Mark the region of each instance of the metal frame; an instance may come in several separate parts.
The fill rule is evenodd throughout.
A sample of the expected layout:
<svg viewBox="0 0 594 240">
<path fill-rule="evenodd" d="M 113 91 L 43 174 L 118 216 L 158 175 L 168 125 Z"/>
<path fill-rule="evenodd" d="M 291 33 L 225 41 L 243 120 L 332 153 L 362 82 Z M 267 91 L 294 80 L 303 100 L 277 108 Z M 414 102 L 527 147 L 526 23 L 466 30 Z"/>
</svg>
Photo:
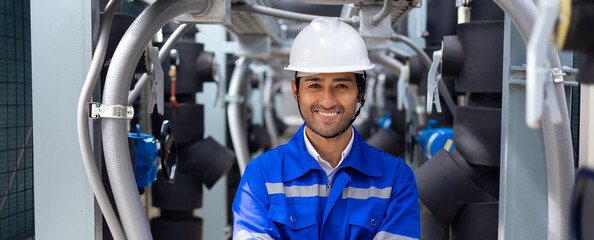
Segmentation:
<svg viewBox="0 0 594 240">
<path fill-rule="evenodd" d="M 594 168 L 594 148 L 589 147 L 594 141 L 594 105 L 590 104 L 594 99 L 594 85 L 590 84 L 582 84 L 580 91 L 580 103 L 586 103 L 584 104 L 580 104 L 580 121 L 579 144 L 581 146 L 579 149 L 579 164 L 580 168 L 585 167 Z"/>
<path fill-rule="evenodd" d="M 512 66 L 519 66 L 525 63 L 526 48 L 518 32 L 507 15 L 504 24 L 504 42 L 502 104 L 502 119 L 500 185 L 499 224 L 499 239 L 546 239 L 547 219 L 547 184 L 545 154 L 542 129 L 530 129 L 525 122 L 525 86 L 517 84 L 509 84 L 512 78 L 510 68 Z"/>
<path fill-rule="evenodd" d="M 96 235 L 95 213 L 95 200 L 83 164 L 76 131 L 76 106 L 80 91 L 91 61 L 92 52 L 92 0 L 69 0 L 59 1 L 31 0 L 31 38 L 33 98 L 34 156 L 35 234 L 38 239 L 93 239 L 101 237 Z M 69 30 L 61 31 L 58 38 L 55 26 Z"/>
</svg>

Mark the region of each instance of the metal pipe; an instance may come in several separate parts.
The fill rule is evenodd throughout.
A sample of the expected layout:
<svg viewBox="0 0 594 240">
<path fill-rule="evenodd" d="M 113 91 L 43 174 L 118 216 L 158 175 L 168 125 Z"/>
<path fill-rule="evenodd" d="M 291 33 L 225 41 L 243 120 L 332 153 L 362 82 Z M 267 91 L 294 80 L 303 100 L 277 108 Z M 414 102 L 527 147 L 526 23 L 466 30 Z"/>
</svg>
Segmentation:
<svg viewBox="0 0 594 240">
<path fill-rule="evenodd" d="M 227 102 L 228 100 L 227 110 L 229 129 L 236 155 L 241 176 L 245 170 L 246 166 L 249 161 L 249 153 L 247 141 L 247 134 L 246 130 L 243 126 L 244 120 L 241 113 L 242 97 L 240 93 L 242 84 L 242 82 L 250 64 L 254 60 L 241 57 L 235 62 L 235 68 L 232 74 L 228 91 Z"/>
<path fill-rule="evenodd" d="M 194 24 L 182 24 L 177 27 L 175 31 L 169 37 L 161 48 L 159 52 L 159 64 L 163 62 L 168 55 L 170 51 L 186 32 L 194 26 Z M 143 87 L 147 83 L 149 79 L 148 74 L 144 73 L 140 78 L 140 79 L 135 85 L 133 90 L 129 93 L 128 100 L 128 105 L 132 105 L 141 92 Z"/>
<path fill-rule="evenodd" d="M 122 38 L 115 51 L 108 71 L 104 88 L 103 104 L 114 105 L 127 105 L 128 91 L 137 61 L 141 56 L 145 48 L 151 40 L 155 33 L 173 18 L 189 11 L 203 11 L 207 9 L 205 0 L 161 0 L 153 3 L 142 12 L 131 25 Z M 139 196 L 129 158 L 129 152 L 127 140 L 127 119 L 103 118 L 102 122 L 104 153 L 106 166 L 117 206 L 128 239 L 152 239 L 151 233 L 148 224 Z"/>
<path fill-rule="evenodd" d="M 380 22 L 389 15 L 392 9 L 393 0 L 384 0 L 384 2 L 381 10 L 375 15 L 370 18 L 370 20 L 374 25 L 379 23 Z"/>
<path fill-rule="evenodd" d="M 263 100 L 262 98 L 263 103 L 265 120 L 266 128 L 271 138 L 271 148 L 276 148 L 279 144 L 279 135 L 277 129 L 276 121 L 276 117 L 274 114 L 274 97 L 275 93 L 273 90 L 274 81 L 272 72 L 269 72 L 266 77 L 264 84 L 263 93 Z"/>
<path fill-rule="evenodd" d="M 110 32 L 111 26 L 115 12 L 124 0 L 110 0 L 106 6 L 101 23 L 98 41 L 91 64 L 90 68 L 82 88 L 77 107 L 77 126 L 79 143 L 86 172 L 99 206 L 105 218 L 107 224 L 115 240 L 125 239 L 124 232 L 117 217 L 109 199 L 101 178 L 93 152 L 89 130 L 89 101 L 96 85 L 105 58 Z"/>
<path fill-rule="evenodd" d="M 309 14 L 305 14 L 288 11 L 257 5 L 241 4 L 232 4 L 232 11 L 242 11 L 262 14 L 271 16 L 281 18 L 292 20 L 300 22 L 310 22 L 314 19 L 318 17 L 325 17 L 323 16 L 313 15 Z M 340 20 L 351 25 L 356 24 L 355 20 L 348 18 L 340 18 Z"/>
</svg>

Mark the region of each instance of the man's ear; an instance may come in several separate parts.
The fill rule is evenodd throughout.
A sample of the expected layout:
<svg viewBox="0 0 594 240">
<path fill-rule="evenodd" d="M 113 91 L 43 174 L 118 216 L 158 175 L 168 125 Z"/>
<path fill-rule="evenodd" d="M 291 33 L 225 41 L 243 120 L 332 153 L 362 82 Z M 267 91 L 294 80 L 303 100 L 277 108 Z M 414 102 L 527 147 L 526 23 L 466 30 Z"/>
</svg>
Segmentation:
<svg viewBox="0 0 594 240">
<path fill-rule="evenodd" d="M 292 80 L 291 82 L 292 92 L 293 90 L 293 95 L 296 101 L 297 100 L 298 102 L 298 91 L 295 80 Z"/>
<path fill-rule="evenodd" d="M 360 103 L 362 102 L 360 101 L 362 101 L 364 97 L 364 93 L 363 92 L 359 92 L 361 93 L 358 93 L 357 98 L 357 102 Z"/>
</svg>

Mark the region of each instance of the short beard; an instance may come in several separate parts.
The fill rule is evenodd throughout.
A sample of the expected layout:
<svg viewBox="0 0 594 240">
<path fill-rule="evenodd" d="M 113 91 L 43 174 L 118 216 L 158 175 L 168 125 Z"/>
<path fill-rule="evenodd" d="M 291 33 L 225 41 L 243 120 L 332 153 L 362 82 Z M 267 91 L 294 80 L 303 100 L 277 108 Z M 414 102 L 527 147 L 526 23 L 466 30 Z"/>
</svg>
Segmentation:
<svg viewBox="0 0 594 240">
<path fill-rule="evenodd" d="M 308 124 L 307 121 L 304 120 L 305 123 L 308 128 L 315 133 L 320 136 L 324 138 L 329 139 L 334 138 L 342 134 L 347 131 L 352 124 L 354 120 L 353 118 L 348 125 L 340 131 L 339 131 L 332 135 L 325 135 L 317 131 Z"/>
<path fill-rule="evenodd" d="M 306 121 L 302 114 L 300 110 L 300 112 L 301 116 L 305 123 L 308 128 L 318 135 L 324 138 L 329 139 L 334 138 L 340 135 L 348 130 L 351 126 L 355 119 L 356 118 L 352 117 L 348 124 L 347 124 L 342 128 L 340 128 L 332 134 L 328 133 L 329 134 L 324 134 L 319 131 L 318 131 Z M 313 106 L 310 108 L 310 112 L 312 116 L 315 114 L 315 110 L 318 109 L 325 109 L 325 108 L 318 106 Z M 343 113 L 345 112 L 343 107 L 335 107 L 340 109 L 338 109 L 338 110 Z M 298 108 L 300 109 L 300 105 L 301 104 L 298 104 Z"/>
</svg>

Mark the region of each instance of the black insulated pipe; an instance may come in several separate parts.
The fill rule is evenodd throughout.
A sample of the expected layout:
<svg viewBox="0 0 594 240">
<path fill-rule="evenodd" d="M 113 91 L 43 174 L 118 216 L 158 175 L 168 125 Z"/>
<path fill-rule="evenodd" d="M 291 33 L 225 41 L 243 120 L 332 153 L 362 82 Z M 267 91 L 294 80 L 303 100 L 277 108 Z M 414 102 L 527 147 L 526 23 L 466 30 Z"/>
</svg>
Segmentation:
<svg viewBox="0 0 594 240">
<path fill-rule="evenodd" d="M 153 218 L 150 222 L 151 232 L 154 240 L 169 240 L 173 239 L 178 240 L 198 240 L 202 239 L 203 225 L 203 219 L 196 217 L 192 217 L 187 219 L 177 220 L 172 220 L 166 219 L 162 217 Z"/>
<path fill-rule="evenodd" d="M 489 202 L 487 203 L 470 203 L 461 208 L 457 215 L 456 219 L 451 223 L 451 240 L 465 240 L 469 239 L 492 240 L 498 240 L 498 202 Z"/>
<path fill-rule="evenodd" d="M 108 45 L 106 50 L 105 61 L 101 73 L 101 79 L 105 79 L 106 74 L 117 45 L 120 41 L 123 36 L 136 17 L 132 15 L 120 13 L 116 13 L 113 18 L 112 26 L 110 32 Z M 140 58 L 140 59 L 136 67 L 135 72 L 146 72 L 146 66 L 144 58 Z"/>
<path fill-rule="evenodd" d="M 153 206 L 166 210 L 190 211 L 197 208 L 201 208 L 203 203 L 202 196 L 203 193 L 202 188 L 202 184 L 200 180 L 189 174 L 178 171 L 175 181 L 172 184 L 165 181 L 161 173 L 158 174 L 157 180 L 152 186 L 152 202 Z M 191 188 L 191 191 L 187 190 Z"/>
<path fill-rule="evenodd" d="M 468 106 L 456 108 L 454 118 L 454 140 L 456 149 L 449 153 L 442 149 L 415 172 L 420 199 L 431 214 L 421 214 L 422 236 L 435 235 L 435 239 L 455 239 L 459 240 L 474 239 L 497 239 L 499 183 L 499 171 L 502 73 L 503 51 L 503 12 L 490 0 L 474 0 L 470 12 L 470 21 L 457 25 L 457 36 L 444 36 L 442 48 L 442 77 L 455 80 L 455 91 L 465 94 L 468 98 Z M 427 231 L 436 231 L 436 234 Z"/>
<path fill-rule="evenodd" d="M 571 225 L 572 239 L 579 240 L 594 239 L 594 221 L 594 215 L 592 214 L 594 211 L 594 170 L 587 168 L 582 168 L 578 173 L 576 177 L 576 182 L 573 195 L 573 199 L 571 209 Z"/>
<path fill-rule="evenodd" d="M 446 35 L 456 35 L 457 15 L 456 0 L 427 0 L 427 31 L 425 35 L 427 48 L 426 49 L 427 54 L 432 55 L 433 51 L 438 50 L 441 48 L 442 37 Z"/>
<path fill-rule="evenodd" d="M 454 143 L 457 149 L 464 157 L 469 162 L 476 165 L 494 167 L 498 167 L 500 163 L 501 127 L 501 109 L 493 108 L 485 108 L 463 107 L 458 106 L 456 109 L 456 118 L 454 118 L 454 124 L 453 128 L 454 136 Z"/>
<path fill-rule="evenodd" d="M 421 236 L 420 240 L 449 240 L 450 231 L 449 230 L 450 227 L 449 224 L 444 224 L 438 221 L 428 208 L 424 204 L 421 200 L 420 205 L 421 231 Z"/>
<path fill-rule="evenodd" d="M 462 68 L 464 64 L 464 52 L 461 44 L 457 36 L 444 36 L 443 39 L 442 60 L 441 69 L 441 73 L 442 77 L 447 78 L 453 78 L 457 76 Z"/>
<path fill-rule="evenodd" d="M 405 140 L 403 134 L 400 134 L 391 129 L 380 128 L 380 129 L 368 138 L 366 140 L 367 143 L 372 146 L 382 150 L 389 154 L 393 156 L 401 157 L 404 156 L 404 149 L 405 145 L 404 140 Z"/>
<path fill-rule="evenodd" d="M 472 4 L 470 11 L 470 22 L 487 21 L 503 21 L 505 16 L 504 12 L 496 3 L 491 0 L 471 0 Z"/>
<path fill-rule="evenodd" d="M 421 200 L 433 214 L 438 221 L 443 224 L 449 224 L 455 218 L 457 213 L 460 208 L 469 203 L 476 202 L 493 202 L 498 200 L 484 191 L 468 178 L 465 173 L 461 170 L 447 151 L 441 150 L 415 172 L 419 195 Z"/>
<path fill-rule="evenodd" d="M 464 54 L 464 64 L 456 79 L 456 91 L 461 92 L 500 93 L 502 89 L 503 49 L 503 21 L 490 21 L 486 22 L 470 22 L 458 25 L 458 38 L 462 46 Z"/>
<path fill-rule="evenodd" d="M 153 132 L 155 133 L 159 132 L 160 127 L 163 121 L 167 119 L 170 121 L 173 135 L 177 144 L 184 143 L 189 143 L 198 141 L 203 138 L 204 130 L 204 106 L 202 105 L 190 103 L 182 103 L 175 107 L 174 107 L 169 103 L 165 103 L 164 108 L 164 115 L 160 116 L 154 113 L 152 116 L 153 126 Z"/>
<path fill-rule="evenodd" d="M 196 62 L 195 67 L 198 79 L 202 82 L 214 82 L 215 80 L 216 69 L 215 66 L 215 57 L 214 53 L 206 51 L 202 51 L 196 60 Z M 201 91 L 202 89 L 203 88 L 198 89 Z"/>
<path fill-rule="evenodd" d="M 181 160 L 179 171 L 189 174 L 202 181 L 206 187 L 210 189 L 219 179 L 229 171 L 235 161 L 235 155 L 232 151 L 218 143 L 216 140 L 209 136 L 210 137 L 197 142 L 189 144 L 182 144 L 178 145 L 178 153 Z"/>
<path fill-rule="evenodd" d="M 499 187 L 500 167 L 494 167 L 484 166 L 473 164 L 466 160 L 459 151 L 455 150 L 449 153 L 453 160 L 464 174 L 466 176 L 474 183 L 480 188 L 490 195 L 499 200 Z"/>
</svg>

